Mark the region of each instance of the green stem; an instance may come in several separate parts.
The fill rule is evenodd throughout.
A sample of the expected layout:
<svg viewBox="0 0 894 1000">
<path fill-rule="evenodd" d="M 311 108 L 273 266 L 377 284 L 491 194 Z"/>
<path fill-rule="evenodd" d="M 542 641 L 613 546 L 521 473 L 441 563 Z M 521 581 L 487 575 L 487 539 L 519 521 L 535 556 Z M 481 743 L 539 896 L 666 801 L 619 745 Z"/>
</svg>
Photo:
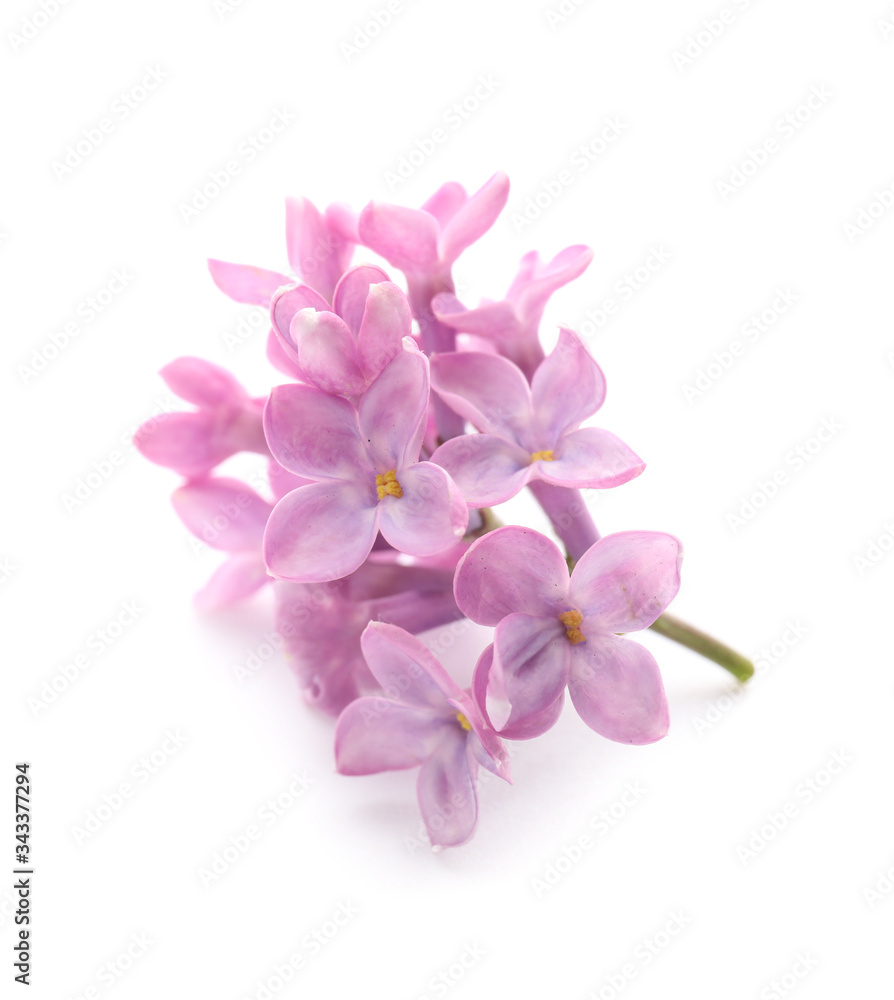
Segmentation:
<svg viewBox="0 0 894 1000">
<path fill-rule="evenodd" d="M 719 641 L 673 616 L 666 613 L 660 616 L 650 627 L 660 634 L 687 647 L 713 661 L 727 670 L 741 682 L 746 682 L 754 674 L 754 666 L 750 661 Z"/>
</svg>

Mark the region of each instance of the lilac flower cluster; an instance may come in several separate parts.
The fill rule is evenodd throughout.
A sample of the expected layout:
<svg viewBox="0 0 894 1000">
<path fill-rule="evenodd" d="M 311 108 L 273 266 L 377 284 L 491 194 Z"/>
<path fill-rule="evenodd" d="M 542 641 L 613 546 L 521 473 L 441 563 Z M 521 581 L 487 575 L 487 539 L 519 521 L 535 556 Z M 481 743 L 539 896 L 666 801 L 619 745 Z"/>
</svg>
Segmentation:
<svg viewBox="0 0 894 1000">
<path fill-rule="evenodd" d="M 488 231 L 507 201 L 508 179 L 498 173 L 470 197 L 459 184 L 446 183 L 419 209 L 372 202 L 358 214 L 334 204 L 321 213 L 307 200 L 287 201 L 287 253 L 292 275 L 212 259 L 211 276 L 230 298 L 270 308 L 267 357 L 284 379 L 264 398 L 253 398 L 228 372 L 200 358 L 179 358 L 160 372 L 171 389 L 195 409 L 156 418 L 135 435 L 143 455 L 185 477 L 172 502 L 189 530 L 228 557 L 197 597 L 204 609 L 223 608 L 272 583 L 279 625 L 306 700 L 334 716 L 337 770 L 352 775 L 418 767 L 417 797 L 433 845 L 464 844 L 476 827 L 479 767 L 510 781 L 506 741 L 535 738 L 557 722 L 567 691 L 585 724 L 608 739 L 631 744 L 653 743 L 668 731 L 668 707 L 657 664 L 646 648 L 623 635 L 653 625 L 678 591 L 681 546 L 670 534 L 631 530 L 601 538 L 575 491 L 620 486 L 643 472 L 643 461 L 612 432 L 587 424 L 605 398 L 605 376 L 576 333 L 564 327 L 548 356 L 539 340 L 539 324 L 549 295 L 585 271 L 592 253 L 584 246 L 570 246 L 545 264 L 535 252 L 525 255 L 504 300 L 467 308 L 457 299 L 450 269 L 464 250 Z M 480 655 L 469 690 L 462 689 L 416 635 L 464 617 L 494 629 L 493 642 Z M 500 526 L 489 510 L 527 487 L 550 517 L 565 548 L 527 526 Z M 222 462 L 243 451 L 263 455 L 268 464 L 269 496 L 217 471 Z M 367 248 L 404 275 L 403 287 L 372 262 L 351 266 L 356 247 Z"/>
</svg>

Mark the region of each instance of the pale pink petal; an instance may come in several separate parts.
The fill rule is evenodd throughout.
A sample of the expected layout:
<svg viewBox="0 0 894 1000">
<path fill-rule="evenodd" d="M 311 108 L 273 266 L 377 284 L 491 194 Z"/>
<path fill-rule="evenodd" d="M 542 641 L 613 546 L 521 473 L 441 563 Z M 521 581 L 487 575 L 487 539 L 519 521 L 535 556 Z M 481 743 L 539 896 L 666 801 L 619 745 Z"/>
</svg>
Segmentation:
<svg viewBox="0 0 894 1000">
<path fill-rule="evenodd" d="M 576 429 L 584 419 L 597 411 L 605 399 L 605 379 L 603 373 L 576 333 L 564 327 L 560 329 L 559 341 L 553 351 L 541 362 L 533 376 L 531 386 L 538 430 L 549 448 L 564 431 Z"/>
<path fill-rule="evenodd" d="M 230 372 L 219 366 L 200 358 L 192 357 L 181 357 L 163 367 L 160 371 L 161 376 L 172 391 L 181 398 L 197 406 L 211 408 L 224 404 L 241 404 L 249 399 L 246 391 Z"/>
<path fill-rule="evenodd" d="M 280 465 L 297 475 L 312 479 L 364 479 L 374 484 L 375 473 L 371 468 L 358 431 L 356 412 L 347 400 L 332 396 L 317 387 L 301 385 L 281 385 L 273 388 L 264 413 L 264 430 L 273 456 Z"/>
<path fill-rule="evenodd" d="M 520 335 L 521 325 L 514 306 L 508 301 L 484 303 L 476 309 L 466 309 L 452 293 L 440 293 L 432 299 L 432 310 L 440 322 L 458 331 L 500 342 L 511 340 Z"/>
<path fill-rule="evenodd" d="M 526 485 L 531 472 L 530 453 L 500 437 L 484 434 L 468 434 L 447 441 L 434 452 L 430 461 L 443 467 L 450 475 L 469 506 L 478 508 L 502 503 L 512 498 Z"/>
<path fill-rule="evenodd" d="M 274 497 L 277 501 L 293 490 L 301 486 L 310 484 L 313 480 L 295 475 L 284 468 L 271 457 L 268 463 L 268 480 Z"/>
<path fill-rule="evenodd" d="M 172 502 L 176 512 L 189 530 L 198 538 L 213 548 L 231 552 L 248 551 L 259 552 L 262 538 L 272 506 L 246 484 L 238 480 L 222 477 L 208 477 L 188 482 L 173 493 Z"/>
<path fill-rule="evenodd" d="M 438 267 L 438 225 L 434 217 L 425 211 L 375 201 L 367 205 L 360 214 L 358 226 L 361 241 L 396 267 L 406 272 L 426 272 Z"/>
<path fill-rule="evenodd" d="M 417 782 L 417 793 L 420 809 L 431 843 L 440 847 L 457 846 L 468 841 L 473 834 L 477 823 L 477 799 L 476 792 L 477 764 L 468 752 L 466 734 L 458 727 L 450 727 L 441 737 L 434 751 L 422 765 Z"/>
<path fill-rule="evenodd" d="M 383 370 L 362 397 L 359 404 L 359 422 L 361 437 L 381 474 L 414 463 L 418 457 L 426 420 L 429 396 L 429 380 L 428 361 L 423 354 L 414 350 L 402 350 Z"/>
<path fill-rule="evenodd" d="M 543 265 L 539 253 L 535 250 L 524 254 L 520 260 L 518 271 L 509 288 L 506 296 L 507 300 L 514 303 L 518 301 L 526 287 L 530 284 L 536 274 L 543 269 Z"/>
<path fill-rule="evenodd" d="M 347 271 L 342 277 L 336 287 L 333 299 L 333 311 L 343 319 L 355 339 L 357 338 L 371 288 L 382 282 L 389 282 L 388 275 L 379 267 L 372 265 L 361 265 Z"/>
<path fill-rule="evenodd" d="M 457 413 L 483 432 L 502 436 L 517 442 L 525 433 L 530 422 L 532 405 L 531 393 L 523 374 L 513 363 L 500 356 L 474 352 L 454 352 L 435 355 L 431 360 L 432 386 L 440 397 Z"/>
<path fill-rule="evenodd" d="M 219 289 L 236 301 L 250 304 L 267 305 L 278 288 L 292 283 L 294 279 L 281 273 L 253 266 L 230 263 L 214 259 L 208 259 L 208 265 L 212 278 Z"/>
<path fill-rule="evenodd" d="M 462 537 L 468 524 L 468 509 L 461 494 L 443 468 L 428 462 L 424 462 L 398 469 L 398 479 L 403 493 L 402 497 L 386 496 L 379 502 L 379 529 L 383 537 L 400 552 L 416 556 L 430 556 L 455 545 Z"/>
<path fill-rule="evenodd" d="M 195 596 L 195 604 L 201 611 L 215 611 L 229 606 L 250 596 L 271 580 L 260 552 L 243 552 L 232 555 L 214 572 L 205 585 Z"/>
<path fill-rule="evenodd" d="M 442 229 L 446 224 L 467 201 L 468 196 L 463 186 L 456 182 L 446 182 L 423 204 L 422 209 L 435 217 Z"/>
<path fill-rule="evenodd" d="M 506 174 L 497 172 L 455 212 L 444 228 L 440 236 L 438 248 L 442 261 L 448 264 L 452 263 L 464 249 L 473 243 L 489 230 L 507 202 L 509 191 L 509 180 Z"/>
<path fill-rule="evenodd" d="M 335 287 L 346 266 L 353 248 L 329 223 L 328 212 L 325 220 L 311 202 L 305 198 L 286 200 L 286 233 L 288 257 L 293 270 L 326 299 L 331 301 Z"/>
<path fill-rule="evenodd" d="M 358 232 L 358 218 L 356 214 L 347 204 L 336 202 L 327 206 L 323 214 L 327 225 L 343 242 L 345 249 L 340 252 L 340 260 L 342 273 L 347 269 L 353 250 L 353 245 L 360 243 Z"/>
<path fill-rule="evenodd" d="M 271 302 L 270 310 L 272 327 L 286 355 L 298 366 L 297 348 L 291 336 L 291 322 L 298 312 L 305 309 L 314 309 L 320 311 L 330 311 L 329 303 L 313 289 L 306 284 L 294 285 L 280 289 Z"/>
<path fill-rule="evenodd" d="M 293 379 L 303 380 L 303 373 L 297 363 L 294 350 L 291 346 L 287 350 L 276 331 L 271 329 L 268 335 L 266 350 L 267 359 L 278 371 Z"/>
<path fill-rule="evenodd" d="M 682 547 L 678 539 L 665 533 L 642 531 L 627 531 L 606 536 L 590 547 L 578 561 L 571 576 L 570 595 L 574 607 L 583 614 L 585 620 L 581 628 L 586 636 L 588 627 L 607 633 L 637 631 L 650 626 L 666 608 L 676 595 L 679 588 Z"/>
<path fill-rule="evenodd" d="M 358 360 L 355 342 L 346 324 L 335 313 L 303 308 L 293 317 L 290 328 L 290 339 L 295 346 L 299 365 L 307 381 L 328 393 L 347 396 L 358 394 L 364 390 L 365 382 Z"/>
<path fill-rule="evenodd" d="M 134 443 L 143 456 L 155 463 L 170 468 L 187 477 L 201 476 L 237 451 L 219 432 L 217 415 L 209 411 L 187 412 L 162 413 L 143 424 L 134 435 Z"/>
<path fill-rule="evenodd" d="M 358 333 L 357 344 L 363 372 L 367 380 L 375 379 L 390 361 L 401 352 L 403 337 L 411 335 L 411 312 L 407 298 L 400 288 L 391 282 L 384 281 L 370 286 Z"/>
<path fill-rule="evenodd" d="M 547 483 L 567 487 L 604 489 L 614 487 L 627 482 L 641 474 L 646 464 L 622 441 L 609 431 L 586 426 L 560 438 L 554 449 L 554 461 L 537 461 L 537 474 Z"/>
<path fill-rule="evenodd" d="M 361 647 L 370 670 L 388 697 L 450 718 L 447 699 L 462 696 L 462 691 L 427 647 L 418 639 L 403 629 L 390 623 L 371 621 L 366 627 L 361 637 Z"/>
<path fill-rule="evenodd" d="M 514 740 L 528 739 L 548 731 L 559 720 L 564 704 L 565 697 L 563 689 L 553 702 L 531 712 L 527 717 L 510 724 L 509 719 L 512 709 L 508 701 L 505 689 L 493 672 L 494 647 L 493 643 L 484 650 L 476 665 L 472 683 L 473 697 L 488 724 L 494 728 L 499 737 Z"/>
<path fill-rule="evenodd" d="M 585 723 L 602 736 L 618 742 L 640 745 L 655 742 L 666 735 L 669 724 L 668 704 L 658 666 L 650 652 L 637 642 L 609 635 L 589 638 L 572 648 L 569 692 L 574 706 Z"/>
<path fill-rule="evenodd" d="M 567 563 L 555 543 L 532 529 L 510 524 L 490 532 L 474 542 L 457 567 L 454 588 L 457 604 L 463 613 L 478 624 L 496 626 L 509 614 L 520 612 L 540 617 L 554 617 L 569 609 Z"/>
<path fill-rule="evenodd" d="M 564 249 L 547 264 L 537 268 L 521 288 L 517 277 L 507 297 L 515 301 L 520 313 L 529 321 L 538 322 L 547 301 L 554 292 L 583 273 L 592 261 L 593 253 L 589 247 L 582 245 L 575 245 Z"/>
<path fill-rule="evenodd" d="M 272 511 L 263 540 L 264 556 L 269 572 L 277 578 L 305 582 L 321 582 L 340 579 L 357 569 L 369 554 L 376 534 L 375 495 L 361 485 L 350 482 L 332 481 L 316 483 L 297 489 L 279 501 Z"/>
<path fill-rule="evenodd" d="M 446 733 L 453 728 L 448 720 L 415 707 L 379 697 L 364 697 L 348 705 L 338 718 L 335 731 L 335 759 L 338 772 L 347 775 L 365 775 L 384 771 L 406 769 L 420 765 L 430 756 Z"/>
</svg>

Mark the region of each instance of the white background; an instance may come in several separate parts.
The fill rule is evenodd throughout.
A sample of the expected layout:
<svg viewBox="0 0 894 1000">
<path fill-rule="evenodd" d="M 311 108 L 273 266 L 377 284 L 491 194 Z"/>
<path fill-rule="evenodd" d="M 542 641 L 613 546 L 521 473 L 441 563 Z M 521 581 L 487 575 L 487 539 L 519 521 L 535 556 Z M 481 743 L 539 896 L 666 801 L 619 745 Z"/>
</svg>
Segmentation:
<svg viewBox="0 0 894 1000">
<path fill-rule="evenodd" d="M 31 760 L 34 792 L 34 997 L 317 997 L 777 997 L 889 996 L 894 852 L 891 619 L 894 525 L 891 470 L 894 210 L 870 202 L 894 182 L 894 7 L 872 0 L 832 4 L 584 1 L 559 22 L 556 3 L 406 0 L 364 50 L 347 50 L 375 7 L 361 3 L 70 0 L 50 19 L 33 0 L 4 4 L 0 276 L 4 293 L 2 609 L 6 655 L 3 704 L 2 979 L 12 985 L 13 763 Z M 649 748 L 613 745 L 586 729 L 570 709 L 550 734 L 514 748 L 514 786 L 482 785 L 480 828 L 470 845 L 434 854 L 420 839 L 412 772 L 350 780 L 333 772 L 330 722 L 304 707 L 285 660 L 277 654 L 241 683 L 233 670 L 262 648 L 273 619 L 265 596 L 227 615 L 201 617 L 190 602 L 219 556 L 192 545 L 167 501 L 177 477 L 140 459 L 128 441 L 135 424 L 174 404 L 156 371 L 181 353 L 231 366 L 254 393 L 274 383 L 257 314 L 219 294 L 205 270 L 208 256 L 286 270 L 282 198 L 303 193 L 317 204 L 378 198 L 417 206 L 448 178 L 475 189 L 500 168 L 514 185 L 504 217 L 454 268 L 462 298 L 501 297 L 523 252 L 586 242 L 596 253 L 588 273 L 553 298 L 542 329 L 549 342 L 560 319 L 582 330 L 608 378 L 609 398 L 598 418 L 647 460 L 642 478 L 591 500 L 601 530 L 667 529 L 685 543 L 684 580 L 674 611 L 761 660 L 762 669 L 743 695 L 719 668 L 650 633 L 643 638 L 661 662 L 673 716 L 670 736 Z M 208 886 L 199 875 L 281 793 L 289 807 L 250 849 Z M 240 173 L 188 223 L 180 207 L 232 158 Z M 113 123 L 100 145 L 64 176 L 53 165 L 105 116 Z M 447 139 L 398 185 L 386 174 L 439 126 Z M 755 340 L 742 333 L 750 317 L 770 307 L 782 289 L 798 300 Z M 238 150 L 282 109 L 295 120 L 253 159 Z M 88 838 L 76 831 L 125 780 L 135 792 Z M 88 664 L 50 705 L 29 703 L 80 653 Z M 718 188 L 768 138 L 778 145 L 731 195 Z M 125 288 L 87 324 L 84 310 L 117 269 L 129 275 Z M 655 248 L 670 257 L 630 294 L 616 288 Z M 480 629 L 451 650 L 450 667 L 466 672 L 488 636 Z M 484 80 L 493 91 L 455 127 L 444 114 Z M 123 118 L 121 100 L 153 69 L 163 81 Z M 112 472 L 80 504 L 63 502 L 95 465 Z M 126 602 L 141 609 L 113 642 L 100 640 Z M 611 120 L 619 136 L 589 162 L 579 149 L 596 141 Z M 685 392 L 716 353 L 732 364 L 705 372 L 700 396 Z M 293 955 L 303 968 L 284 986 L 275 971 Z M 518 221 L 537 194 L 544 207 L 531 223 Z M 155 752 L 165 763 L 149 776 L 139 761 Z M 536 511 L 521 503 L 513 513 L 541 527 Z"/>
</svg>

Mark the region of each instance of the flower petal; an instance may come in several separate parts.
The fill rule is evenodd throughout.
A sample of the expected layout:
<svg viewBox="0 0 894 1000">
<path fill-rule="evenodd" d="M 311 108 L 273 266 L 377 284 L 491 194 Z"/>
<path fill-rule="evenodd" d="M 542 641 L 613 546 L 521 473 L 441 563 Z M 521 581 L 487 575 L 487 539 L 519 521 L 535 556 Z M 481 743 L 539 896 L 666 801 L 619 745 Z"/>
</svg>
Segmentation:
<svg viewBox="0 0 894 1000">
<path fill-rule="evenodd" d="M 355 410 L 347 400 L 333 396 L 313 386 L 289 384 L 273 387 L 264 411 L 264 429 L 271 452 L 278 463 L 292 473 L 311 479 L 362 479 L 374 484 L 374 474 L 361 441 Z"/>
<path fill-rule="evenodd" d="M 305 284 L 292 285 L 278 290 L 271 301 L 270 308 L 270 316 L 274 334 L 279 341 L 285 355 L 294 362 L 300 372 L 298 360 L 297 346 L 292 338 L 291 331 L 291 323 L 297 313 L 305 308 L 326 312 L 330 311 L 329 303 L 311 287 Z"/>
<path fill-rule="evenodd" d="M 270 458 L 268 462 L 268 481 L 275 500 L 279 500 L 288 493 L 301 486 L 307 485 L 313 481 L 296 475 L 283 468 L 275 459 Z"/>
<path fill-rule="evenodd" d="M 562 326 L 557 346 L 538 367 L 533 376 L 531 384 L 536 425 L 547 446 L 551 446 L 563 431 L 576 429 L 583 420 L 597 411 L 605 399 L 605 381 L 603 373 L 576 333 Z"/>
<path fill-rule="evenodd" d="M 517 443 L 524 436 L 531 419 L 532 399 L 530 390 L 522 372 L 511 362 L 501 356 L 475 352 L 453 352 L 435 355 L 431 360 L 432 386 L 439 396 L 457 413 L 483 432 L 501 436 Z"/>
<path fill-rule="evenodd" d="M 331 394 L 348 396 L 361 393 L 366 385 L 358 362 L 356 345 L 350 331 L 344 322 L 332 312 L 309 309 L 301 309 L 292 319 L 290 327 L 290 339 L 295 344 L 299 366 L 304 373 L 306 381 Z"/>
<path fill-rule="evenodd" d="M 407 298 L 398 286 L 387 280 L 370 286 L 358 332 L 357 344 L 364 377 L 370 381 L 376 378 L 391 360 L 401 352 L 403 338 L 411 335 L 412 316 Z"/>
<path fill-rule="evenodd" d="M 211 408 L 224 404 L 239 405 L 248 400 L 246 391 L 230 372 L 219 366 L 200 358 L 192 357 L 181 357 L 169 363 L 160 370 L 160 374 L 170 389 L 179 397 L 197 406 Z"/>
<path fill-rule="evenodd" d="M 422 209 L 435 217 L 442 229 L 446 224 L 467 201 L 468 196 L 463 186 L 456 182 L 446 182 L 422 205 Z"/>
<path fill-rule="evenodd" d="M 572 651 L 569 690 L 573 704 L 585 723 L 602 736 L 618 742 L 640 745 L 654 742 L 666 735 L 669 724 L 668 704 L 658 666 L 650 652 L 637 642 L 604 634 L 575 646 Z"/>
<path fill-rule="evenodd" d="M 549 730 L 559 720 L 564 704 L 564 687 L 553 702 L 530 712 L 527 716 L 516 716 L 515 722 L 510 720 L 512 710 L 501 676 L 492 672 L 494 647 L 492 643 L 482 654 L 476 666 L 472 681 L 474 698 L 489 725 L 493 726 L 500 738 L 519 740 L 532 738 Z"/>
<path fill-rule="evenodd" d="M 383 473 L 410 465 L 418 459 L 429 399 L 429 382 L 428 361 L 424 355 L 414 350 L 402 350 L 383 370 L 362 397 L 359 404 L 359 424 L 361 436 L 379 472 Z"/>
<path fill-rule="evenodd" d="M 267 305 L 279 287 L 293 283 L 293 278 L 277 272 L 253 266 L 230 263 L 214 259 L 208 259 L 208 265 L 212 278 L 219 289 L 236 301 L 250 304 Z"/>
<path fill-rule="evenodd" d="M 144 457 L 157 464 L 170 468 L 187 477 L 202 476 L 237 451 L 224 436 L 219 433 L 217 414 L 208 411 L 163 413 L 150 419 L 138 428 L 133 439 L 135 445 Z"/>
<path fill-rule="evenodd" d="M 347 775 L 362 775 L 409 768 L 417 766 L 429 758 L 443 738 L 449 722 L 420 709 L 379 697 L 367 697 L 356 700 L 347 706 L 338 718 L 335 731 L 335 749 L 336 767 L 339 773 Z"/>
<path fill-rule="evenodd" d="M 606 633 L 636 631 L 646 628 L 654 622 L 676 595 L 680 584 L 681 542 L 670 534 L 642 531 L 627 531 L 606 536 L 591 546 L 578 561 L 571 576 L 570 594 L 573 605 L 584 614 L 583 633 L 587 635 L 587 627 Z"/>
<path fill-rule="evenodd" d="M 398 469 L 398 479 L 403 493 L 402 497 L 386 496 L 379 502 L 379 529 L 383 537 L 397 550 L 413 556 L 427 556 L 436 554 L 456 544 L 462 537 L 468 525 L 468 508 L 461 494 L 445 470 L 432 463 L 424 462 Z"/>
<path fill-rule="evenodd" d="M 306 284 L 318 291 L 327 301 L 331 301 L 335 287 L 344 270 L 353 248 L 338 232 L 333 229 L 309 200 L 304 198 L 286 200 L 286 237 L 289 262 L 295 273 L 300 275 Z"/>
<path fill-rule="evenodd" d="M 372 621 L 365 628 L 361 637 L 361 647 L 370 670 L 388 697 L 430 712 L 436 712 L 449 719 L 451 715 L 447 699 L 462 697 L 462 691 L 429 649 L 417 638 L 402 628 L 386 622 Z"/>
<path fill-rule="evenodd" d="M 370 493 L 355 483 L 333 481 L 316 483 L 294 490 L 276 504 L 269 518 L 263 541 L 264 556 L 269 572 L 277 578 L 305 582 L 321 582 L 340 579 L 357 569 L 369 555 L 376 535 L 375 507 L 370 505 Z"/>
<path fill-rule="evenodd" d="M 516 303 L 518 309 L 528 322 L 538 322 L 548 299 L 558 289 L 582 274 L 592 261 L 593 253 L 589 247 L 582 245 L 574 245 L 564 249 L 545 265 L 541 265 L 538 259 L 535 267 L 524 280 L 522 275 L 527 263 L 523 260 L 522 269 L 506 297 Z"/>
<path fill-rule="evenodd" d="M 468 752 L 466 734 L 457 727 L 450 727 L 442 736 L 433 752 L 421 767 L 417 782 L 417 793 L 420 809 L 431 843 L 436 846 L 458 846 L 472 838 L 477 822 L 477 808 L 476 781 L 478 766 Z"/>
<path fill-rule="evenodd" d="M 477 240 L 490 229 L 507 202 L 509 191 L 509 179 L 505 173 L 497 172 L 455 212 L 441 232 L 438 249 L 443 262 L 450 264 L 459 256 L 462 251 Z"/>
<path fill-rule="evenodd" d="M 474 542 L 457 566 L 454 588 L 458 608 L 469 618 L 481 625 L 496 626 L 508 615 L 518 612 L 544 617 L 553 617 L 569 609 L 567 563 L 554 542 L 532 529 L 509 525 L 490 532 Z"/>
<path fill-rule="evenodd" d="M 333 299 L 333 311 L 343 319 L 356 340 L 370 291 L 379 282 L 389 282 L 388 275 L 379 267 L 372 265 L 361 265 L 347 271 L 338 282 Z"/>
<path fill-rule="evenodd" d="M 531 471 L 530 454 L 501 437 L 485 434 L 469 434 L 450 439 L 435 451 L 431 460 L 445 469 L 458 487 L 468 505 L 476 508 L 502 503 L 517 495 L 527 482 Z"/>
<path fill-rule="evenodd" d="M 275 329 L 271 329 L 268 334 L 266 349 L 266 355 L 269 362 L 280 372 L 293 379 L 303 380 L 303 373 L 297 364 L 294 349 L 290 346 L 287 351 Z"/>
<path fill-rule="evenodd" d="M 196 607 L 203 611 L 215 611 L 229 606 L 250 596 L 271 580 L 263 560 L 259 552 L 243 552 L 232 555 L 214 572 L 205 585 L 195 596 Z"/>
<path fill-rule="evenodd" d="M 438 263 L 438 224 L 433 216 L 422 210 L 373 201 L 364 208 L 358 220 L 358 228 L 361 241 L 396 267 L 406 272 L 425 272 L 434 269 Z"/>
<path fill-rule="evenodd" d="M 432 310 L 440 322 L 458 331 L 491 339 L 498 342 L 504 342 L 518 336 L 521 326 L 514 306 L 508 301 L 484 303 L 476 309 L 466 309 L 452 293 L 440 293 L 432 299 Z"/>
<path fill-rule="evenodd" d="M 176 512 L 189 530 L 197 537 L 213 548 L 231 552 L 250 551 L 258 553 L 272 506 L 246 484 L 238 480 L 221 477 L 209 477 L 188 482 L 172 494 L 172 502 Z"/>
<path fill-rule="evenodd" d="M 604 489 L 621 485 L 640 475 L 645 468 L 645 463 L 622 441 L 610 432 L 599 428 L 585 427 L 562 436 L 556 444 L 553 461 L 541 461 L 536 464 L 539 477 L 549 484 L 567 487 Z"/>
</svg>

